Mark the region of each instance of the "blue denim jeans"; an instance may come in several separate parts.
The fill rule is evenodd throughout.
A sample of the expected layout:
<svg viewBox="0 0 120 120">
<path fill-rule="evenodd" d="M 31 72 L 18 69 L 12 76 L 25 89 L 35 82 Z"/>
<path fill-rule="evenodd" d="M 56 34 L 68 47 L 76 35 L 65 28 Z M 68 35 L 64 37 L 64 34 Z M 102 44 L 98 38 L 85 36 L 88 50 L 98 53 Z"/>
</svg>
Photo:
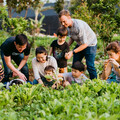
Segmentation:
<svg viewBox="0 0 120 120">
<path fill-rule="evenodd" d="M 12 77 L 12 71 L 8 68 L 4 59 L 4 54 L 2 50 L 1 51 L 1 56 L 4 68 L 4 72 L 5 76 L 2 82 L 8 82 L 9 81 L 9 77 Z M 24 57 L 23 53 L 19 55 L 13 55 L 11 56 L 11 60 L 15 60 L 13 61 L 19 66 L 20 63 Z M 29 82 L 29 72 L 27 63 L 22 67 L 21 71 L 26 77 Z"/>
<path fill-rule="evenodd" d="M 34 84 L 38 84 L 38 82 L 35 78 L 32 83 L 34 86 Z"/>
<path fill-rule="evenodd" d="M 90 80 L 91 79 L 97 78 L 97 75 L 96 70 L 94 65 L 95 57 L 96 53 L 97 45 L 96 46 L 92 46 L 88 47 L 81 51 L 75 54 L 74 53 L 73 59 L 73 63 L 77 62 L 75 61 L 80 61 L 81 62 L 83 58 L 84 56 L 86 60 L 87 69 L 89 73 L 90 76 Z M 75 45 L 77 46 L 73 49 L 77 49 L 75 48 L 79 47 L 79 45 Z"/>
</svg>

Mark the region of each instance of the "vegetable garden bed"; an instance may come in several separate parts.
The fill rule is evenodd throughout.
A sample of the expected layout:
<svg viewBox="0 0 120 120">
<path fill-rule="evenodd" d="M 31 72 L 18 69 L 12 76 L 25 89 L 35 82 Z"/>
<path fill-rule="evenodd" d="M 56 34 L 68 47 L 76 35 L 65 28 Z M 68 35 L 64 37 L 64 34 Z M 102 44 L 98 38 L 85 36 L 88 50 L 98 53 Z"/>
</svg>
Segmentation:
<svg viewBox="0 0 120 120">
<path fill-rule="evenodd" d="M 33 86 L 29 84 L 20 85 L 20 87 L 14 86 L 11 87 L 11 92 L 5 89 L 5 90 L 0 91 L 0 120 L 71 120 L 116 120 L 120 119 L 120 85 L 116 83 L 107 84 L 106 81 L 103 81 L 99 79 L 96 79 L 92 81 L 91 80 L 87 80 L 83 86 L 76 84 L 69 86 L 62 90 L 57 90 L 49 88 L 43 87 L 42 86 L 38 84 Z"/>
</svg>

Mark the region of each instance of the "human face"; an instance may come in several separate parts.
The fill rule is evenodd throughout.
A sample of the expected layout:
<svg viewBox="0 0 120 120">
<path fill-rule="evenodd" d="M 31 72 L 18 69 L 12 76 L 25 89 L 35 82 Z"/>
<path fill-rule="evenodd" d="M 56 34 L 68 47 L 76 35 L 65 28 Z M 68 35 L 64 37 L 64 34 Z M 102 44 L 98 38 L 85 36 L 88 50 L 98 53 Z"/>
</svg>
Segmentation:
<svg viewBox="0 0 120 120">
<path fill-rule="evenodd" d="M 62 36 L 58 35 L 58 42 L 61 43 L 65 42 L 66 36 Z"/>
<path fill-rule="evenodd" d="M 51 76 L 53 76 L 53 71 L 45 71 L 45 74 Z"/>
<path fill-rule="evenodd" d="M 36 56 L 37 61 L 43 63 L 47 62 L 46 61 L 46 59 L 47 55 L 44 53 L 39 54 L 39 52 Z"/>
<path fill-rule="evenodd" d="M 120 56 L 120 55 L 119 51 L 118 53 L 116 53 L 112 50 L 108 51 L 107 52 L 107 53 L 110 59 L 111 58 L 112 58 L 116 60 L 119 60 Z"/>
<path fill-rule="evenodd" d="M 80 71 L 73 68 L 72 69 L 72 76 L 75 78 L 79 78 L 79 76 L 83 73 L 81 72 Z"/>
<path fill-rule="evenodd" d="M 49 76 L 53 77 L 53 71 L 45 71 L 45 74 Z M 50 82 L 51 81 L 53 80 L 51 79 L 45 79 Z"/>
<path fill-rule="evenodd" d="M 24 49 L 26 49 L 27 43 L 23 45 L 16 44 L 16 42 L 14 42 L 16 48 L 20 53 L 23 52 Z"/>
<path fill-rule="evenodd" d="M 62 15 L 59 19 L 59 20 L 63 26 L 67 28 L 67 27 L 71 27 L 72 25 L 72 21 L 70 16 L 68 16 Z"/>
</svg>

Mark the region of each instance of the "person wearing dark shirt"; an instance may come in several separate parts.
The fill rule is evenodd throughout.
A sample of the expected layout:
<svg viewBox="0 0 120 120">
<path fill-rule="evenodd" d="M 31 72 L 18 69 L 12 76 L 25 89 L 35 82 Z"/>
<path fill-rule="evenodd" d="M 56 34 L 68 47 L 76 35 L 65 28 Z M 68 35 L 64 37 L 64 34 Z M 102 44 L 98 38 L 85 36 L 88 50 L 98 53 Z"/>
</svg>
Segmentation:
<svg viewBox="0 0 120 120">
<path fill-rule="evenodd" d="M 21 79 L 25 81 L 29 80 L 29 75 L 27 63 L 26 63 L 28 59 L 30 52 L 30 43 L 29 45 L 27 37 L 23 34 L 18 34 L 20 35 L 16 35 L 16 37 L 11 37 L 7 39 L 6 40 L 1 46 L 1 56 L 4 67 L 4 72 L 5 76 L 2 82 L 4 83 L 9 81 L 9 79 L 11 71 L 12 71 L 12 77 L 18 76 Z M 13 60 L 18 66 L 18 68 L 14 68 L 16 67 L 12 64 L 11 60 Z"/>
<path fill-rule="evenodd" d="M 4 76 L 4 71 L 3 71 L 1 63 L 0 64 L 0 82 L 3 80 Z"/>
<path fill-rule="evenodd" d="M 59 72 L 62 73 L 67 72 L 67 58 L 65 57 L 65 53 L 68 52 L 69 52 L 69 47 L 66 41 L 65 42 L 67 34 L 68 33 L 66 28 L 60 27 L 59 27 L 57 31 L 57 35 L 58 39 L 53 41 L 50 46 L 51 46 L 50 52 L 50 56 L 52 53 L 53 55 L 57 61 L 58 66 L 59 68 Z"/>
</svg>

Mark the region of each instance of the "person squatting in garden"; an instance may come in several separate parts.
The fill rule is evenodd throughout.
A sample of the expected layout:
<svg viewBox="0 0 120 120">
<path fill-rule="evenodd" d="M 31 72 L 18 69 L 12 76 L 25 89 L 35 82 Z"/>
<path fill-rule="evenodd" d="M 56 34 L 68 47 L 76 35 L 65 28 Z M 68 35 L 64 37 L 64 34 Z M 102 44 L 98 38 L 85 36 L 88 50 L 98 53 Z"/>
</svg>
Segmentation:
<svg viewBox="0 0 120 120">
<path fill-rule="evenodd" d="M 80 61 L 81 62 L 84 56 L 85 56 L 87 67 L 88 73 L 89 71 L 90 79 L 98 78 L 97 77 L 97 75 L 96 70 L 94 64 L 96 52 L 97 46 L 97 39 L 96 35 L 87 23 L 81 20 L 76 19 L 72 19 L 68 10 L 62 10 L 61 12 L 60 10 L 59 16 L 59 20 L 61 23 L 61 25 L 67 28 L 68 28 L 69 32 L 68 33 L 70 34 L 70 38 L 68 43 L 69 47 L 75 40 L 77 44 L 73 51 L 71 51 L 65 54 L 68 58 L 66 59 L 70 59 L 73 55 L 73 65 L 76 61 Z"/>
<path fill-rule="evenodd" d="M 43 79 L 44 79 L 45 73 L 44 69 L 45 69 L 46 66 L 50 65 L 54 67 L 56 72 L 57 68 L 57 63 L 56 59 L 52 56 L 48 56 L 48 54 L 46 50 L 43 46 L 39 46 L 41 47 L 37 47 L 35 52 L 36 58 L 35 56 L 32 60 L 32 65 L 34 76 L 33 84 L 39 84 L 37 83 L 42 84 L 43 84 L 42 78 Z"/>
<path fill-rule="evenodd" d="M 82 63 L 78 61 L 74 63 L 73 62 L 72 68 L 72 72 L 64 73 L 58 75 L 61 77 L 63 77 L 66 82 L 65 81 L 64 86 L 71 85 L 69 84 L 77 83 L 81 85 L 87 80 L 85 79 L 89 79 L 84 75 L 85 67 L 86 66 Z"/>
<path fill-rule="evenodd" d="M 59 27 L 57 31 L 57 35 L 58 39 L 53 41 L 50 46 L 51 46 L 50 51 L 50 55 L 53 54 L 53 55 L 57 61 L 58 66 L 59 68 L 59 72 L 62 73 L 67 72 L 67 57 L 65 57 L 65 53 L 69 52 L 69 47 L 66 41 L 65 42 L 66 38 L 66 37 L 68 33 L 67 28 L 63 27 Z"/>
<path fill-rule="evenodd" d="M 114 42 L 112 42 L 107 45 L 106 49 L 109 59 L 104 62 L 104 69 L 102 73 L 102 79 L 108 80 L 107 81 L 108 83 L 115 82 L 119 83 L 120 81 L 120 43 L 116 41 Z"/>
<path fill-rule="evenodd" d="M 4 72 L 5 76 L 3 80 L 1 81 L 4 83 L 8 82 L 9 80 L 9 78 L 12 70 L 12 75 L 11 77 L 13 77 L 17 76 L 21 79 L 25 81 L 29 81 L 29 73 L 27 63 L 26 63 L 28 59 L 30 52 L 30 43 L 29 45 L 28 40 L 26 36 L 27 35 L 21 34 L 17 35 L 15 36 L 17 37 L 11 37 L 7 39 L 6 40 L 6 41 L 2 43 L 1 48 L 1 56 L 4 67 Z M 14 68 L 16 67 L 12 64 L 11 60 L 15 60 L 14 61 L 18 66 L 18 68 Z"/>
</svg>

